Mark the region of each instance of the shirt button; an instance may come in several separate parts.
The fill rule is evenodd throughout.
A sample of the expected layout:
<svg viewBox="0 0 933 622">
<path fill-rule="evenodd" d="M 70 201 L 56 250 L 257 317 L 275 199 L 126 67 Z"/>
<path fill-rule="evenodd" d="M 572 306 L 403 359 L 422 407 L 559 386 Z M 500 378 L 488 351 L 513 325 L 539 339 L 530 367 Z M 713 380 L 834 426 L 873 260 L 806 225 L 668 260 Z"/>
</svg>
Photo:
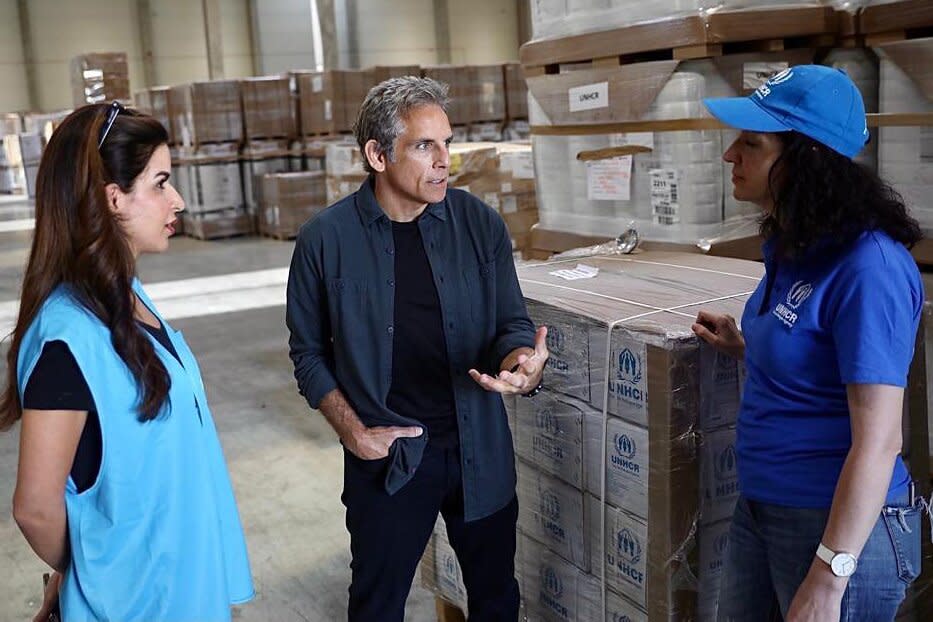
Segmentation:
<svg viewBox="0 0 933 622">
<path fill-rule="evenodd" d="M 390 287 L 394 287 L 395 283 L 396 282 L 392 279 L 388 279 L 387 282 Z"/>
<path fill-rule="evenodd" d="M 448 328 L 453 329 L 454 327 L 453 321 L 448 323 Z"/>
<path fill-rule="evenodd" d="M 394 249 L 390 247 L 386 247 L 386 250 L 387 254 L 392 255 L 394 254 Z"/>
<path fill-rule="evenodd" d="M 394 332 L 394 327 L 390 325 L 387 329 L 388 334 L 393 334 Z"/>
<path fill-rule="evenodd" d="M 466 458 L 465 463 L 465 464 L 470 465 L 471 463 L 472 462 L 470 458 Z"/>
<path fill-rule="evenodd" d="M 439 276 L 439 280 L 442 284 L 444 282 L 444 278 L 441 274 L 441 276 Z"/>
</svg>

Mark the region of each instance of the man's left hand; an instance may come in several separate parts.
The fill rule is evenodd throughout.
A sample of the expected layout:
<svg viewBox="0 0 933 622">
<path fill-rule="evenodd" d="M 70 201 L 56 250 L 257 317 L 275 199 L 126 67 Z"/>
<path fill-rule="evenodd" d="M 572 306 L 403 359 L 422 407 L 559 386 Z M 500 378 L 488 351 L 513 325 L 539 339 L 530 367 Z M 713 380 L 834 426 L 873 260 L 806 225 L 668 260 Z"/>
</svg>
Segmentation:
<svg viewBox="0 0 933 622">
<path fill-rule="evenodd" d="M 506 357 L 506 361 L 513 359 L 517 365 L 515 372 L 504 368 L 496 377 L 484 374 L 475 369 L 470 369 L 469 374 L 478 384 L 488 391 L 504 394 L 523 394 L 528 393 L 535 389 L 541 382 L 543 371 L 549 355 L 546 344 L 547 328 L 543 326 L 538 328 L 535 337 L 534 351 L 527 355 L 527 348 L 514 359 L 511 355 Z"/>
</svg>

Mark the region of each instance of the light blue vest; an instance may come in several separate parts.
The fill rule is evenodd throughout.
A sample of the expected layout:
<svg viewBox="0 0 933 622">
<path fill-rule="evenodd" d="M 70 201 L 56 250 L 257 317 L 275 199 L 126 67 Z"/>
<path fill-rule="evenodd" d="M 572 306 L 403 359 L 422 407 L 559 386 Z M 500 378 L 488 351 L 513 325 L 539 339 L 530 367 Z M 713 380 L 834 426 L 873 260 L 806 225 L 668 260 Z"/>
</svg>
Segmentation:
<svg viewBox="0 0 933 622">
<path fill-rule="evenodd" d="M 20 397 L 47 341 L 66 341 L 85 378 L 97 408 L 103 441 L 102 462 L 97 480 L 91 488 L 79 494 L 70 477 L 65 491 L 71 558 L 60 592 L 63 622 L 210 622 L 231 620 L 230 605 L 249 601 L 254 594 L 244 538 L 224 459 L 195 358 L 182 337 L 163 321 L 136 279 L 133 291 L 164 324 L 184 367 L 155 339 L 151 340 L 171 377 L 170 407 L 152 421 L 141 423 L 137 414 L 137 382 L 113 348 L 109 330 L 61 285 L 50 295 L 23 338 L 17 366 Z"/>
</svg>

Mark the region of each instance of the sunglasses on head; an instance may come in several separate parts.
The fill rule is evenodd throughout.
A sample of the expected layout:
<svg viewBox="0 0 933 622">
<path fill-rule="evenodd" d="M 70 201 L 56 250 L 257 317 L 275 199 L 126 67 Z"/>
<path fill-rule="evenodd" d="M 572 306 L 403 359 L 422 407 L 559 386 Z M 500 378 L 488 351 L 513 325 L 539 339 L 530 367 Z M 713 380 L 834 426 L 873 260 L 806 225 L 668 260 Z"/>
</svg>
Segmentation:
<svg viewBox="0 0 933 622">
<path fill-rule="evenodd" d="M 110 106 L 107 119 L 102 129 L 100 139 L 99 137 L 98 149 L 100 149 L 104 142 L 117 117 L 119 113 L 125 110 L 125 108 L 119 101 L 114 100 Z"/>
</svg>

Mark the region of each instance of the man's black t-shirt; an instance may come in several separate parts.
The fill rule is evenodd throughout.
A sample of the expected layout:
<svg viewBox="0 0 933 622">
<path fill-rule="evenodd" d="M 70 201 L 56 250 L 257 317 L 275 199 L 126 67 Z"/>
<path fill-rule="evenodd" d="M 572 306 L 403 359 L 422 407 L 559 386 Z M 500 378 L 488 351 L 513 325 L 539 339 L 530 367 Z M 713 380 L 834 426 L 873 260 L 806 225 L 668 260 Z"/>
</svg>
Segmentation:
<svg viewBox="0 0 933 622">
<path fill-rule="evenodd" d="M 387 398 L 387 406 L 400 415 L 418 420 L 427 427 L 430 442 L 436 446 L 452 446 L 458 443 L 457 419 L 441 308 L 431 269 L 416 220 L 412 222 L 392 222 L 395 249 L 394 322 L 391 388 Z"/>
</svg>

